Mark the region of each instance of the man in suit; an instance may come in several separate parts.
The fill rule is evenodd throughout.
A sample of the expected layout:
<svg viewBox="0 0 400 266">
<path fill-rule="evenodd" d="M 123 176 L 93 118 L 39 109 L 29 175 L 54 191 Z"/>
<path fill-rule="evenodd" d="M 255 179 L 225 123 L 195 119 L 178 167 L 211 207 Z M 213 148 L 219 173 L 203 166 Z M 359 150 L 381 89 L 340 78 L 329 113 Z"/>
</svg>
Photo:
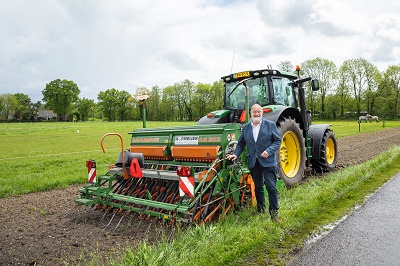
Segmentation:
<svg viewBox="0 0 400 266">
<path fill-rule="evenodd" d="M 279 221 L 278 212 L 279 207 L 278 202 L 278 193 L 276 185 L 277 178 L 276 173 L 276 167 L 277 163 L 276 158 L 276 152 L 279 148 L 281 143 L 281 138 L 274 122 L 262 118 L 263 110 L 259 104 L 254 104 L 251 108 L 251 121 L 243 126 L 241 135 L 238 141 L 237 146 L 233 154 L 227 156 L 227 160 L 236 160 L 244 150 L 247 144 L 248 154 L 246 154 L 249 169 L 255 185 L 255 191 L 257 203 L 257 209 L 258 213 L 265 213 L 266 207 L 264 191 L 264 185 L 265 183 L 268 194 L 269 204 L 269 212 L 273 221 Z"/>
</svg>

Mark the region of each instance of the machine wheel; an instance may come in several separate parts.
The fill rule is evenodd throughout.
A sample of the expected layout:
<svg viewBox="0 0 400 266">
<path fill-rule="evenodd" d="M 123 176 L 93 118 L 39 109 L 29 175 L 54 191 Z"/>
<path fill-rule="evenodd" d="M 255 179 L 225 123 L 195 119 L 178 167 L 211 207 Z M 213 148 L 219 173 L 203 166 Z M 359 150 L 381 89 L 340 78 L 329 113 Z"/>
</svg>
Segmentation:
<svg viewBox="0 0 400 266">
<path fill-rule="evenodd" d="M 282 140 L 280 148 L 277 152 L 277 158 L 278 164 L 277 168 L 279 176 L 285 183 L 289 187 L 300 182 L 304 176 L 306 165 L 306 156 L 305 141 L 303 136 L 302 131 L 299 125 L 294 119 L 288 118 L 284 118 L 278 122 L 278 130 L 280 134 Z"/>
<path fill-rule="evenodd" d="M 313 169 L 318 172 L 324 172 L 331 171 L 335 168 L 337 161 L 337 145 L 336 138 L 332 130 L 328 129 L 327 129 L 324 134 L 321 145 L 320 155 L 320 159 L 315 159 L 311 160 L 312 166 Z"/>
</svg>

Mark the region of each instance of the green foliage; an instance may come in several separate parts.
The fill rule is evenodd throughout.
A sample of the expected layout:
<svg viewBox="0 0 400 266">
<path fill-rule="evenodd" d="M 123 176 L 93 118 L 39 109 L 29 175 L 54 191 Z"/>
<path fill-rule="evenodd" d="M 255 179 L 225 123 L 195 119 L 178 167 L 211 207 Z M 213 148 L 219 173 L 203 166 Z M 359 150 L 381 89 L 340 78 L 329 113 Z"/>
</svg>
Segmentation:
<svg viewBox="0 0 400 266">
<path fill-rule="evenodd" d="M 308 60 L 302 63 L 302 70 L 305 76 L 309 76 L 315 78 L 319 80 L 320 88 L 319 94 L 320 98 L 320 108 L 318 108 L 321 113 L 325 113 L 325 99 L 332 88 L 335 80 L 337 76 L 337 69 L 335 64 L 331 61 L 324 59 L 318 57 L 312 60 Z M 308 107 L 312 109 L 310 110 L 314 110 L 317 108 L 313 105 L 314 101 L 311 99 L 311 103 Z M 310 97 L 314 96 L 310 89 L 308 94 Z"/>
<path fill-rule="evenodd" d="M 85 121 L 87 121 L 90 116 L 93 118 L 94 117 L 95 105 L 94 100 L 83 98 L 78 100 L 75 107 L 80 115 L 80 120 Z"/>
<path fill-rule="evenodd" d="M 18 103 L 18 102 L 16 98 L 13 94 L 1 94 L 0 97 L 0 111 L 2 111 L 3 116 L 4 120 L 6 120 L 8 121 L 12 111 L 17 107 Z"/>
<path fill-rule="evenodd" d="M 15 93 L 14 96 L 17 102 L 14 112 L 14 118 L 20 120 L 29 120 L 33 118 L 33 114 L 31 106 L 31 100 L 28 95 L 21 93 Z"/>
<path fill-rule="evenodd" d="M 306 99 L 307 107 L 313 114 L 325 119 L 356 118 L 361 114 L 367 113 L 381 117 L 395 119 L 399 118 L 400 106 L 400 65 L 391 65 L 381 74 L 374 65 L 362 58 L 345 60 L 339 68 L 330 60 L 318 57 L 314 59 L 302 62 L 301 76 L 310 76 L 320 80 L 320 91 L 312 92 L 309 88 L 306 92 Z M 146 115 L 148 121 L 191 121 L 199 119 L 211 111 L 221 110 L 223 106 L 223 83 L 221 79 L 211 84 L 195 83 L 187 79 L 162 88 L 156 85 L 149 89 L 145 87 L 137 88 L 134 96 L 149 94 L 150 98 L 146 100 Z M 139 120 L 142 116 L 143 108 L 142 104 L 126 91 L 121 91 L 113 88 L 99 93 L 98 100 L 90 115 L 92 119 L 103 119 L 113 121 Z M 79 90 L 74 82 L 60 79 L 50 82 L 42 92 L 48 108 L 64 117 L 69 113 L 75 114 L 85 121 L 88 117 L 86 104 L 76 102 Z M 5 94 L 0 96 L 0 110 L 6 120 L 12 115 L 21 120 L 21 114 L 31 110 L 32 116 L 36 114 L 40 105 L 19 100 L 19 104 L 10 102 L 10 98 Z M 278 69 L 293 73 L 295 69 L 290 61 L 283 61 L 278 64 Z M 70 108 L 73 102 L 77 103 L 73 112 Z M 83 98 L 83 103 L 88 99 Z M 19 106 L 23 102 L 24 107 Z"/>
<path fill-rule="evenodd" d="M 46 103 L 47 108 L 51 109 L 53 112 L 57 113 L 62 120 L 65 120 L 67 114 L 69 113 L 73 103 L 77 102 L 80 91 L 77 85 L 73 81 L 56 79 L 47 84 L 46 83 L 46 88 L 42 91 L 43 99 Z"/>
<path fill-rule="evenodd" d="M 132 96 L 128 92 L 124 90 L 120 91 L 113 88 L 99 93 L 97 99 L 99 100 L 98 104 L 105 117 L 110 121 L 125 121 L 132 118 L 131 113 L 132 115 L 132 109 L 130 104 Z"/>
</svg>

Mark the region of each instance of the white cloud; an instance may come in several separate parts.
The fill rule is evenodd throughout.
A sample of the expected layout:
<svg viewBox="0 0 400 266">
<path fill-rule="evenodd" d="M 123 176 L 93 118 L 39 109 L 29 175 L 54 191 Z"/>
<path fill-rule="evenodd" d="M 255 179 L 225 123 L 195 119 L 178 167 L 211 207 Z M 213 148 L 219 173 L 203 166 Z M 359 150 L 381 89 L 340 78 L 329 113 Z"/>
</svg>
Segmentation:
<svg viewBox="0 0 400 266">
<path fill-rule="evenodd" d="M 16 0 L 10 1 L 0 0 L 0 83 L 0 94 L 22 92 L 28 94 L 34 102 L 42 99 L 41 92 L 47 83 L 58 78 L 72 80 L 77 83 L 81 91 L 80 97 L 96 99 L 99 91 L 114 88 L 134 93 L 136 88 L 144 86 L 150 89 L 154 85 L 164 87 L 186 79 L 196 82 L 211 83 L 233 71 L 264 68 L 270 65 L 276 67 L 279 62 L 286 60 L 298 65 L 305 60 L 321 57 L 335 62 L 338 66 L 347 59 L 362 57 L 376 65 L 383 71 L 389 65 L 400 63 L 399 41 L 400 31 L 400 5 L 395 1 L 383 3 L 376 0 L 301 1 L 289 0 L 272 1 L 268 0 L 179 0 L 160 1 L 156 0 L 138 1 L 118 0 L 114 1 L 100 0 L 67 1 L 63 0 Z"/>
</svg>

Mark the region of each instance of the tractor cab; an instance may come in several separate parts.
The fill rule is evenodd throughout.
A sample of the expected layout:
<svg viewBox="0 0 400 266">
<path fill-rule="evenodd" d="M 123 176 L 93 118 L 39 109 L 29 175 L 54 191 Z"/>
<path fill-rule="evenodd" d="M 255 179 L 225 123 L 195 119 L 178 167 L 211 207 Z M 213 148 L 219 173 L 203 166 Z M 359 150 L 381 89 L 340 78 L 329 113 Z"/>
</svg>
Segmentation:
<svg viewBox="0 0 400 266">
<path fill-rule="evenodd" d="M 297 103 L 294 89 L 291 85 L 291 81 L 297 77 L 293 76 L 284 76 L 279 72 L 274 70 L 272 71 L 267 71 L 263 70 L 261 75 L 253 76 L 250 75 L 259 72 L 249 72 L 251 71 L 244 72 L 243 77 L 235 78 L 235 74 L 231 77 L 227 77 L 223 78 L 225 82 L 224 90 L 224 109 L 229 110 L 245 110 L 246 90 L 246 85 L 248 89 L 248 94 L 249 104 L 250 108 L 254 104 L 260 104 L 261 106 L 274 105 L 281 105 L 293 107 L 297 108 Z M 243 82 L 244 78 L 247 80 Z"/>
<path fill-rule="evenodd" d="M 298 77 L 294 74 L 287 72 L 269 69 L 262 70 L 238 72 L 221 78 L 224 82 L 224 110 L 220 110 L 212 112 L 202 118 L 198 122 L 199 125 L 203 124 L 226 123 L 241 123 L 245 122 L 246 100 L 249 110 L 253 104 L 258 104 L 263 107 L 276 106 L 281 106 L 297 108 L 299 106 L 293 81 Z"/>
</svg>

